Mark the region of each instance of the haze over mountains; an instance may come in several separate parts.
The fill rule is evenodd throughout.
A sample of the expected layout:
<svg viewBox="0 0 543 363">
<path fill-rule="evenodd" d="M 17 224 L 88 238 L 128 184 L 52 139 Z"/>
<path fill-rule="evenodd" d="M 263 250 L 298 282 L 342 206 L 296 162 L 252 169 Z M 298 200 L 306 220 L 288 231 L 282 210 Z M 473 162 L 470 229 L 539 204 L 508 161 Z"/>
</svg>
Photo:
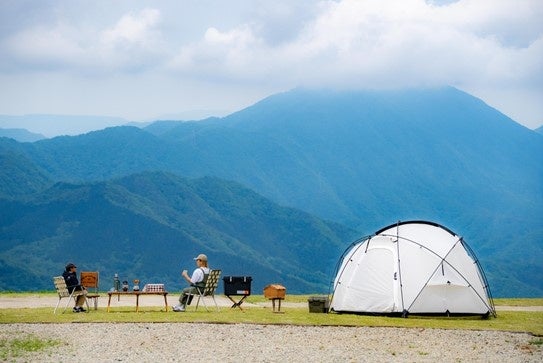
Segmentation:
<svg viewBox="0 0 543 363">
<path fill-rule="evenodd" d="M 543 135 L 521 126 L 476 98 L 452 88 L 427 90 L 334 92 L 299 89 L 269 97 L 230 116 L 193 122 L 156 122 L 144 128 L 117 127 L 72 137 L 59 137 L 26 144 L 0 138 L 2 216 L 1 220 L 0 267 L 3 276 L 26 274 L 25 261 L 47 260 L 28 283 L 42 277 L 48 289 L 50 276 L 70 257 L 109 276 L 118 270 L 175 284 L 182 260 L 203 249 L 226 272 L 256 276 L 256 288 L 272 282 L 284 283 L 291 292 L 326 292 L 336 260 L 353 240 L 399 220 L 424 219 L 440 223 L 462 235 L 481 260 L 495 296 L 543 296 L 543 272 Z M 2 278 L 2 289 L 15 289 Z"/>
<path fill-rule="evenodd" d="M 95 125 L 101 125 L 100 129 L 121 125 L 130 123 L 126 120 L 118 117 L 79 115 L 65 115 L 43 114 L 31 114 L 27 115 L 0 115 L 0 136 L 4 136 L 1 129 L 7 130 L 12 129 L 26 129 L 32 133 L 36 133 L 45 137 L 52 137 L 62 135 L 76 135 L 88 132 L 97 129 Z"/>
</svg>

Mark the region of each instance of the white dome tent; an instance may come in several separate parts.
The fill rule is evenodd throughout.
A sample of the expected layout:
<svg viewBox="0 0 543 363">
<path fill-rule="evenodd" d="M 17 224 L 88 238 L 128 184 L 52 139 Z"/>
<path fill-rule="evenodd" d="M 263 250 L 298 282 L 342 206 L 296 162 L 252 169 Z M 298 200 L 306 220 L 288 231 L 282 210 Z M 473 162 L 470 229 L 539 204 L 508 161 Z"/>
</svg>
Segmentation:
<svg viewBox="0 0 543 363">
<path fill-rule="evenodd" d="M 496 315 L 489 287 L 481 267 L 474 254 L 463 239 L 448 229 L 438 224 L 425 221 L 407 221 L 394 224 L 377 231 L 374 235 L 356 241 L 348 248 L 339 261 L 330 309 L 336 312 L 379 314 L 401 314 L 406 317 L 411 314 L 468 315 Z"/>
</svg>

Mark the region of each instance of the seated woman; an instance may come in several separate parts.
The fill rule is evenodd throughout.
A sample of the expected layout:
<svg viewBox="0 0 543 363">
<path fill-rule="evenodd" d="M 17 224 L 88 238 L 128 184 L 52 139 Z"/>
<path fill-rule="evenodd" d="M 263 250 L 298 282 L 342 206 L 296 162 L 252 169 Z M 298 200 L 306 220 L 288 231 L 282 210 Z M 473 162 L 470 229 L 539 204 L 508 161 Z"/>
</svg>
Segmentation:
<svg viewBox="0 0 543 363">
<path fill-rule="evenodd" d="M 68 263 L 65 268 L 65 270 L 62 276 L 63 276 L 67 286 L 68 292 L 71 293 L 75 290 L 78 291 L 83 291 L 83 293 L 76 296 L 76 300 L 75 305 L 72 312 L 78 313 L 87 311 L 83 307 L 86 301 L 86 289 L 82 286 L 80 284 L 78 280 L 76 271 L 77 267 L 72 263 Z"/>
</svg>

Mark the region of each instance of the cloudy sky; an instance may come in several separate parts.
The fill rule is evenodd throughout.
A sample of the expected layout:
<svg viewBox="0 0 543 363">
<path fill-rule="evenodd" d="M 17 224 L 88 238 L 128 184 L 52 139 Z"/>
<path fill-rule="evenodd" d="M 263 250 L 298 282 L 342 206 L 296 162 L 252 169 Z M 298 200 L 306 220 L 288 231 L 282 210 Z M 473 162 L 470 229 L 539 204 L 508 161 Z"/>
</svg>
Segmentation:
<svg viewBox="0 0 543 363">
<path fill-rule="evenodd" d="M 0 115 L 54 114 L 63 115 L 96 115 L 118 117 L 133 121 L 170 118 L 184 119 L 222 116 L 250 105 L 267 96 L 297 87 L 370 88 L 426 87 L 451 85 L 478 97 L 530 129 L 543 125 L 543 4 L 541 0 L 347 0 L 340 1 L 294 0 L 173 0 L 152 1 L 134 0 L 0 0 Z M 0 127 L 9 127 L 8 123 L 0 121 Z"/>
</svg>

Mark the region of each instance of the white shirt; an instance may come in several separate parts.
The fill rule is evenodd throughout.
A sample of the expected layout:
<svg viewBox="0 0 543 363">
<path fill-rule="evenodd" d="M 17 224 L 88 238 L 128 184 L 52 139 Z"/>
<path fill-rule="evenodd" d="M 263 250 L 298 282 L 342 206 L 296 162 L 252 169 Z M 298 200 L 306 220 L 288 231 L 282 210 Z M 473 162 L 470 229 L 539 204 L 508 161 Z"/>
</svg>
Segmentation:
<svg viewBox="0 0 543 363">
<path fill-rule="evenodd" d="M 209 274 L 209 268 L 207 267 L 203 267 L 195 269 L 191 277 L 191 283 L 194 284 L 195 284 L 204 280 L 204 274 Z"/>
</svg>

